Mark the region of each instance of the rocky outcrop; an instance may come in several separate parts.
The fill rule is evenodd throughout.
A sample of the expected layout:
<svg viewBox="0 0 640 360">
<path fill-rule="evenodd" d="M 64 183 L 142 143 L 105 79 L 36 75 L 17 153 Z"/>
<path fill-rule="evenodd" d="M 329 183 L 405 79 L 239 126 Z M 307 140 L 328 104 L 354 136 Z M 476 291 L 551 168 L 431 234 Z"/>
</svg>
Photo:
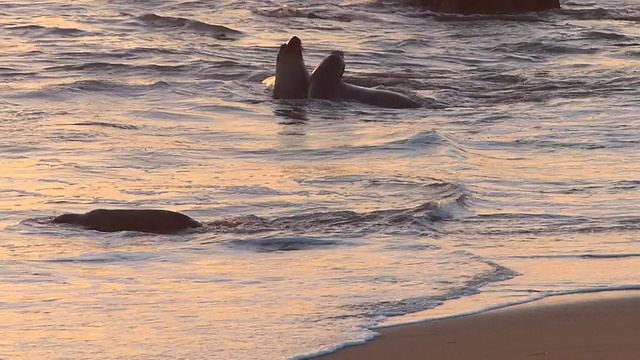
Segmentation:
<svg viewBox="0 0 640 360">
<path fill-rule="evenodd" d="M 542 11 L 560 8 L 559 0 L 408 0 L 404 2 L 416 6 L 423 6 L 435 12 L 463 14 L 513 14 L 537 11 Z"/>
</svg>

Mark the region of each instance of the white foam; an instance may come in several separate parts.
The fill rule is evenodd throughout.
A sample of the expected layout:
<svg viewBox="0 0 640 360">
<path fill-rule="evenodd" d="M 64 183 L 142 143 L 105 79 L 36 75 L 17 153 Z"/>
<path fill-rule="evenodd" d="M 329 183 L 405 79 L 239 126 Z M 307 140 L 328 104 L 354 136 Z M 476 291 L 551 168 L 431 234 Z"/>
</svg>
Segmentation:
<svg viewBox="0 0 640 360">
<path fill-rule="evenodd" d="M 600 288 L 589 288 L 542 293 L 516 301 L 490 305 L 471 311 L 436 317 L 412 321 L 395 323 L 391 325 L 378 325 L 371 328 L 372 329 L 382 329 L 417 324 L 427 323 L 433 321 L 457 318 L 472 315 L 483 313 L 489 311 L 520 305 L 558 296 L 584 294 L 603 292 L 626 291 L 635 291 L 640 290 L 640 285 L 632 284 L 634 285 L 624 285 L 612 287 Z"/>
<path fill-rule="evenodd" d="M 457 318 L 478 314 L 490 311 L 538 301 L 553 297 L 568 295 L 587 294 L 604 292 L 627 291 L 640 291 L 640 285 L 636 284 L 631 285 L 625 285 L 603 288 L 599 287 L 595 288 L 587 288 L 572 290 L 543 293 L 516 301 L 490 305 L 471 311 L 458 313 L 450 315 L 423 319 L 420 320 L 397 323 L 390 325 L 381 325 L 373 324 L 367 327 L 367 335 L 360 339 L 348 341 L 332 346 L 326 348 L 316 352 L 294 356 L 286 360 L 307 360 L 329 354 L 348 347 L 362 345 L 372 340 L 381 334 L 372 330 L 377 329 L 385 329 L 402 326 L 426 323 L 434 321 Z"/>
<path fill-rule="evenodd" d="M 310 359 L 329 354 L 337 351 L 346 347 L 362 345 L 369 341 L 370 341 L 379 336 L 380 334 L 372 331 L 368 331 L 368 335 L 361 339 L 348 341 L 326 348 L 317 352 L 310 353 L 301 355 L 297 355 L 293 357 L 286 359 L 289 360 L 303 360 Z"/>
</svg>

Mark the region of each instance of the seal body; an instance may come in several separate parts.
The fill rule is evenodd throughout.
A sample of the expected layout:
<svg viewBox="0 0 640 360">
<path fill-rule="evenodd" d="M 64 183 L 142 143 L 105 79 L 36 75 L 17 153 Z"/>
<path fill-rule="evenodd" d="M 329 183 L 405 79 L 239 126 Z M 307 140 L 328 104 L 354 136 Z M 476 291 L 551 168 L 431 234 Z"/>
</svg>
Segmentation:
<svg viewBox="0 0 640 360">
<path fill-rule="evenodd" d="M 391 91 L 367 88 L 346 83 L 342 79 L 345 70 L 344 53 L 341 51 L 333 51 L 330 55 L 325 58 L 314 70 L 311 76 L 309 87 L 308 97 L 311 98 L 333 100 L 346 100 L 355 101 L 371 105 L 392 108 L 416 108 L 421 107 L 421 104 L 404 95 Z"/>
<path fill-rule="evenodd" d="M 276 60 L 276 68 L 275 83 L 273 93 L 273 97 L 277 99 L 303 99 L 307 97 L 310 75 L 305 65 L 302 52 L 303 51 L 301 41 L 297 36 L 293 36 L 287 43 L 281 45 Z"/>
<path fill-rule="evenodd" d="M 54 223 L 61 223 L 81 226 L 88 229 L 105 232 L 128 231 L 133 231 L 162 234 L 167 234 L 179 232 L 188 229 L 201 227 L 202 224 L 186 215 L 172 211 L 151 209 L 146 210 L 110 209 L 97 209 L 83 214 L 79 214 L 69 213 L 58 216 L 51 221 Z"/>
</svg>

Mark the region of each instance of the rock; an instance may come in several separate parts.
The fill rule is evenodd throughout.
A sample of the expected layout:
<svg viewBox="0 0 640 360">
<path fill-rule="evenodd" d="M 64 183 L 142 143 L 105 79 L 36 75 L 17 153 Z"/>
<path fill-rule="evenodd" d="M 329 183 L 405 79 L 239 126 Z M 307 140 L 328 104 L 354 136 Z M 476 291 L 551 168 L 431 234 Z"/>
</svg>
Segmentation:
<svg viewBox="0 0 640 360">
<path fill-rule="evenodd" d="M 513 14 L 538 11 L 543 11 L 560 8 L 559 0 L 407 0 L 405 3 L 416 6 L 423 6 L 435 12 L 462 14 L 466 15 L 471 14 Z"/>
</svg>

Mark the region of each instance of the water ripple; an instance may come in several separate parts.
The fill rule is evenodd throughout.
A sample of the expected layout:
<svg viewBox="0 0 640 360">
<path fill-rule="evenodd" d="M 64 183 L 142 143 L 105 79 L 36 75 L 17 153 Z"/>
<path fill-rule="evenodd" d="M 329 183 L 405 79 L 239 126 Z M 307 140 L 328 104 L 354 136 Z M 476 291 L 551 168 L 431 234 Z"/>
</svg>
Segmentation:
<svg viewBox="0 0 640 360">
<path fill-rule="evenodd" d="M 213 36 L 219 39 L 237 39 L 243 32 L 220 25 L 211 24 L 201 21 L 179 17 L 165 16 L 150 13 L 139 16 L 138 19 L 146 25 L 152 27 L 162 29 L 167 29 L 171 30 L 176 29 L 183 29 L 206 34 Z"/>
<path fill-rule="evenodd" d="M 74 37 L 97 36 L 101 34 L 74 28 L 68 28 L 51 26 L 33 25 L 19 25 L 17 26 L 5 26 L 4 29 L 24 37 L 39 37 L 44 36 L 56 38 L 61 37 Z"/>
<path fill-rule="evenodd" d="M 328 239 L 300 236 L 272 236 L 268 237 L 253 239 L 245 239 L 231 240 L 226 244 L 232 248 L 260 252 L 292 251 L 307 250 L 327 247 L 342 246 L 347 244 L 344 240 Z"/>
</svg>

